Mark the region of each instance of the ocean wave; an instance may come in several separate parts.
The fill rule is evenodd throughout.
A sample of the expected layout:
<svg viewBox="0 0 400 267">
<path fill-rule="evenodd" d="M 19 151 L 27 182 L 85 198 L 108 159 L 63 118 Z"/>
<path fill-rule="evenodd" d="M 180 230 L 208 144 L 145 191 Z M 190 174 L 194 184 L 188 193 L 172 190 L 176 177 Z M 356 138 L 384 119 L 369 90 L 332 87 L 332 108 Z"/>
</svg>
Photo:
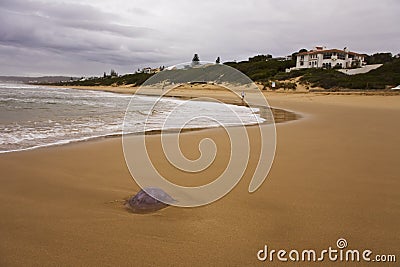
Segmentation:
<svg viewBox="0 0 400 267">
<path fill-rule="evenodd" d="M 218 127 L 221 123 L 204 119 L 208 116 L 215 115 L 225 126 L 232 126 L 240 124 L 253 124 L 263 122 L 259 115 L 254 115 L 255 110 L 240 106 L 227 105 L 241 118 L 233 120 L 225 115 L 224 111 L 219 109 L 222 105 L 218 103 L 195 101 L 182 105 L 186 101 L 172 98 L 161 98 L 155 106 L 151 106 L 154 102 L 154 96 L 134 96 L 135 105 L 129 105 L 135 109 L 130 111 L 132 116 L 129 120 L 124 122 L 125 113 L 132 96 L 99 91 L 87 91 L 64 88 L 50 88 L 37 86 L 11 85 L 8 88 L 0 84 L 0 153 L 27 150 L 42 147 L 57 145 L 109 136 L 120 135 L 124 125 L 129 133 L 142 133 L 146 131 L 153 131 L 179 129 L 185 120 L 198 115 L 198 119 L 185 126 L 191 128 L 197 128 Z M 170 116 L 170 112 L 178 107 L 177 112 L 168 123 L 165 123 Z"/>
</svg>

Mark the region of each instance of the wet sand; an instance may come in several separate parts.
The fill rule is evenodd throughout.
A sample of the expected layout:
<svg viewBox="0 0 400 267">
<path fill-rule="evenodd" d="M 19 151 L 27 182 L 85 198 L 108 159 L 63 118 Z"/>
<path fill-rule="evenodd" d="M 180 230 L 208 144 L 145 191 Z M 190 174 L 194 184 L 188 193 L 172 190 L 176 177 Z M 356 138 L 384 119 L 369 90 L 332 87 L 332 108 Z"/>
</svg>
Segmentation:
<svg viewBox="0 0 400 267">
<path fill-rule="evenodd" d="M 258 262 L 256 253 L 267 244 L 271 249 L 311 249 L 320 250 L 336 246 L 336 239 L 345 238 L 352 249 L 371 249 L 375 253 L 399 255 L 400 235 L 398 228 L 400 221 L 400 133 L 400 96 L 378 96 L 299 94 L 267 94 L 270 104 L 275 107 L 294 111 L 304 115 L 301 120 L 277 125 L 277 148 L 275 160 L 268 178 L 258 191 L 250 195 L 247 190 L 257 158 L 253 152 L 247 171 L 238 186 L 224 198 L 210 205 L 198 208 L 182 208 L 170 207 L 151 214 L 132 214 L 124 208 L 122 201 L 139 190 L 128 172 L 123 156 L 120 138 L 112 138 L 0 155 L 0 166 L 2 174 L 0 178 L 0 266 L 40 265 L 45 266 L 244 266 L 264 265 L 273 266 L 278 262 Z M 198 157 L 198 141 L 206 137 L 212 138 L 218 145 L 218 154 L 213 166 L 197 178 L 204 182 L 223 171 L 229 156 L 229 144 L 222 128 L 182 133 L 181 138 L 183 152 L 190 158 Z M 154 157 L 154 164 L 173 180 L 184 181 L 187 174 L 175 171 L 163 157 Z M 150 152 L 161 156 L 158 135 L 150 135 L 148 139 Z M 187 91 L 179 93 L 188 96 L 205 94 L 198 91 Z M 259 139 L 253 138 L 250 147 L 257 151 Z M 248 126 L 249 135 L 256 134 L 257 128 Z M 308 263 L 285 264 L 296 266 L 308 266 Z M 224 100 L 229 100 L 230 96 L 219 93 Z M 394 266 L 379 263 L 375 266 Z M 327 262 L 321 266 L 334 264 Z M 337 262 L 333 265 L 345 266 Z"/>
</svg>

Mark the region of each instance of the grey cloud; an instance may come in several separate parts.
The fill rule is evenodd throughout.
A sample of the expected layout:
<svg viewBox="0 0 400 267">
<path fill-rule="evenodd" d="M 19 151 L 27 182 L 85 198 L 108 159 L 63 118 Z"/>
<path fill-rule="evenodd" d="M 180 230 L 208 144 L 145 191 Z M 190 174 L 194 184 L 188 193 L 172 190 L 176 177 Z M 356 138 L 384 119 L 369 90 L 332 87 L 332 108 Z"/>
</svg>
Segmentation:
<svg viewBox="0 0 400 267">
<path fill-rule="evenodd" d="M 46 10 L 41 2 L 38 6 L 33 6 L 33 2 L 28 2 L 28 6 L 23 6 L 17 1 L 13 1 L 10 5 L 5 7 L 3 1 L 0 7 L 1 14 L 0 19 L 0 43 L 4 46 L 11 46 L 44 51 L 50 56 L 54 54 L 67 54 L 70 59 L 91 61 L 108 64 L 123 65 L 132 65 L 132 62 L 145 60 L 146 55 L 151 62 L 155 50 L 150 44 L 143 41 L 144 37 L 156 31 L 146 28 L 127 25 L 120 25 L 108 20 L 103 20 L 106 16 L 103 12 L 90 8 L 85 11 L 92 15 L 87 17 L 81 9 L 82 5 L 51 4 Z"/>
<path fill-rule="evenodd" d="M 242 60 L 257 53 L 271 53 L 277 56 L 289 54 L 301 48 L 310 48 L 315 45 L 323 45 L 340 48 L 346 46 L 354 50 L 368 53 L 382 51 L 399 52 L 400 32 L 397 26 L 400 22 L 398 15 L 400 11 L 400 2 L 395 0 L 383 0 L 378 3 L 374 0 L 304 0 L 288 1 L 250 0 L 246 1 L 230 0 L 175 1 L 121 0 L 108 1 L 92 0 L 71 0 L 67 2 L 60 0 L 0 0 L 0 60 L 5 63 L 0 65 L 0 74 L 17 74 L 18 67 L 25 73 L 35 73 L 39 71 L 48 74 L 64 72 L 68 74 L 98 74 L 101 69 L 106 70 L 112 67 L 122 72 L 130 72 L 138 67 L 174 64 L 189 60 L 195 52 L 200 54 L 202 60 L 213 60 L 219 55 L 224 60 Z"/>
<path fill-rule="evenodd" d="M 111 19 L 117 17 L 113 14 L 102 11 L 89 5 L 73 3 L 62 2 L 52 1 L 35 1 L 29 0 L 25 1 L 19 0 L 2 0 L 0 3 L 0 8 L 18 13 L 29 14 L 35 14 L 41 16 L 48 17 L 52 17 L 70 19 L 89 20 L 100 21 L 104 19 Z"/>
</svg>

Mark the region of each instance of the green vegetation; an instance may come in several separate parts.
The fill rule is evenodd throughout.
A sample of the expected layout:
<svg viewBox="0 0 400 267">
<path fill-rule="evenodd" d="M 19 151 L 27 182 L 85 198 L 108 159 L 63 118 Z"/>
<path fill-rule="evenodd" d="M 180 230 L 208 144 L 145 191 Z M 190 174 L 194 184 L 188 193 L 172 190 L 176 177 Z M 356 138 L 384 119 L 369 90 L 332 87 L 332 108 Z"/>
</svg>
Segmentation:
<svg viewBox="0 0 400 267">
<path fill-rule="evenodd" d="M 295 60 L 286 60 L 270 59 L 270 55 L 259 55 L 249 59 L 249 61 L 244 61 L 236 63 L 237 62 L 226 62 L 225 64 L 237 69 L 245 74 L 250 77 L 253 81 L 262 82 L 267 82 L 272 79 L 279 73 L 283 72 L 287 69 L 295 66 Z"/>
<path fill-rule="evenodd" d="M 334 69 L 311 69 L 295 70 L 288 73 L 284 70 L 295 66 L 295 60 L 273 59 L 271 55 L 259 55 L 252 57 L 247 61 L 237 62 L 225 62 L 225 64 L 239 70 L 256 82 L 264 84 L 264 88 L 268 87 L 271 88 L 271 81 L 275 81 L 275 89 L 283 88 L 288 89 L 295 89 L 297 84 L 293 81 L 287 81 L 298 77 L 298 82 L 305 84 L 310 87 L 321 87 L 327 89 L 345 88 L 352 89 L 384 89 L 390 86 L 395 86 L 400 84 L 400 59 L 394 57 L 389 53 L 378 53 L 368 57 L 368 61 L 375 64 L 380 63 L 384 66 L 364 74 L 351 75 L 347 75 Z M 113 69 L 108 76 L 105 72 L 102 77 L 84 79 L 60 83 L 64 85 L 75 85 L 94 86 L 101 85 L 105 86 L 120 85 L 128 85 L 130 84 L 138 86 L 142 84 L 154 74 L 140 72 L 119 76 Z M 162 72 L 158 75 L 159 79 L 167 79 L 173 82 L 178 82 L 185 81 L 194 74 L 189 68 L 184 74 L 179 71 L 171 71 Z M 216 66 L 208 66 L 202 77 L 198 77 L 210 81 L 214 77 L 222 77 L 221 69 Z M 194 63 L 199 63 L 199 57 L 196 53 L 193 58 Z M 221 79 L 235 79 L 227 74 Z M 219 62 L 219 56 L 215 62 Z"/>
<path fill-rule="evenodd" d="M 391 53 L 377 53 L 366 57 L 367 64 L 382 64 L 390 62 L 392 62 L 394 59 Z"/>
<path fill-rule="evenodd" d="M 280 72 L 276 74 L 273 78 L 275 80 L 286 80 L 302 76 L 311 70 L 307 69 L 302 69 L 300 70 L 293 70 L 290 72 Z"/>
<path fill-rule="evenodd" d="M 288 82 L 284 83 L 279 81 L 287 80 L 299 77 L 299 82 L 314 87 L 321 87 L 327 89 L 339 88 L 358 89 L 384 89 L 389 86 L 395 86 L 400 84 L 400 59 L 392 57 L 391 53 L 379 53 L 368 57 L 371 63 L 377 64 L 380 63 L 384 66 L 366 73 L 354 75 L 347 75 L 334 69 L 311 69 L 295 70 L 288 73 L 284 69 L 292 67 L 296 64 L 294 60 L 288 61 L 281 61 L 274 59 L 267 59 L 267 56 L 257 56 L 246 61 L 237 63 L 233 62 L 225 63 L 241 71 L 250 77 L 254 81 L 263 83 L 264 87 L 270 87 L 270 81 L 276 81 L 276 88 L 295 89 L 294 82 Z"/>
<path fill-rule="evenodd" d="M 130 84 L 139 86 L 140 85 L 153 75 L 154 74 L 140 73 L 136 73 L 134 74 L 129 74 L 121 76 L 108 76 L 96 78 L 90 78 L 85 80 L 81 80 L 70 82 L 64 83 L 60 83 L 60 85 L 69 85 L 90 86 L 111 86 L 115 85 L 117 86 L 122 85 L 126 85 Z"/>
<path fill-rule="evenodd" d="M 331 70 L 317 69 L 310 69 L 300 78 L 300 82 L 309 83 L 313 87 L 318 86 L 327 89 L 338 88 L 361 89 L 384 89 L 388 86 L 395 86 L 400 84 L 400 59 L 394 59 L 394 60 L 377 69 L 371 71 L 367 73 L 354 75 L 347 75 L 332 69 Z"/>
</svg>

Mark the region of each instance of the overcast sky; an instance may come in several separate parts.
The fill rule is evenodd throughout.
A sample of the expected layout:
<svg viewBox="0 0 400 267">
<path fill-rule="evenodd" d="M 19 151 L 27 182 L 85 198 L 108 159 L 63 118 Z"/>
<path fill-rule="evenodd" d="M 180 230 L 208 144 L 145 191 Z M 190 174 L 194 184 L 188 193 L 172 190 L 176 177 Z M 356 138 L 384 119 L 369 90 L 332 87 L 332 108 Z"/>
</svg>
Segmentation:
<svg viewBox="0 0 400 267">
<path fill-rule="evenodd" d="M 168 65 L 190 61 L 194 53 L 198 53 L 202 61 L 214 61 L 218 55 L 223 61 L 244 60 L 253 55 L 270 53 L 275 56 L 284 56 L 303 48 L 311 49 L 314 45 L 322 45 L 332 48 L 348 47 L 353 51 L 366 53 L 387 52 L 400 53 L 400 0 L 247 0 L 125 0 L 64 0 L 0 0 L 0 75 L 98 75 L 113 68 L 120 73 L 134 72 L 138 67 Z"/>
</svg>

